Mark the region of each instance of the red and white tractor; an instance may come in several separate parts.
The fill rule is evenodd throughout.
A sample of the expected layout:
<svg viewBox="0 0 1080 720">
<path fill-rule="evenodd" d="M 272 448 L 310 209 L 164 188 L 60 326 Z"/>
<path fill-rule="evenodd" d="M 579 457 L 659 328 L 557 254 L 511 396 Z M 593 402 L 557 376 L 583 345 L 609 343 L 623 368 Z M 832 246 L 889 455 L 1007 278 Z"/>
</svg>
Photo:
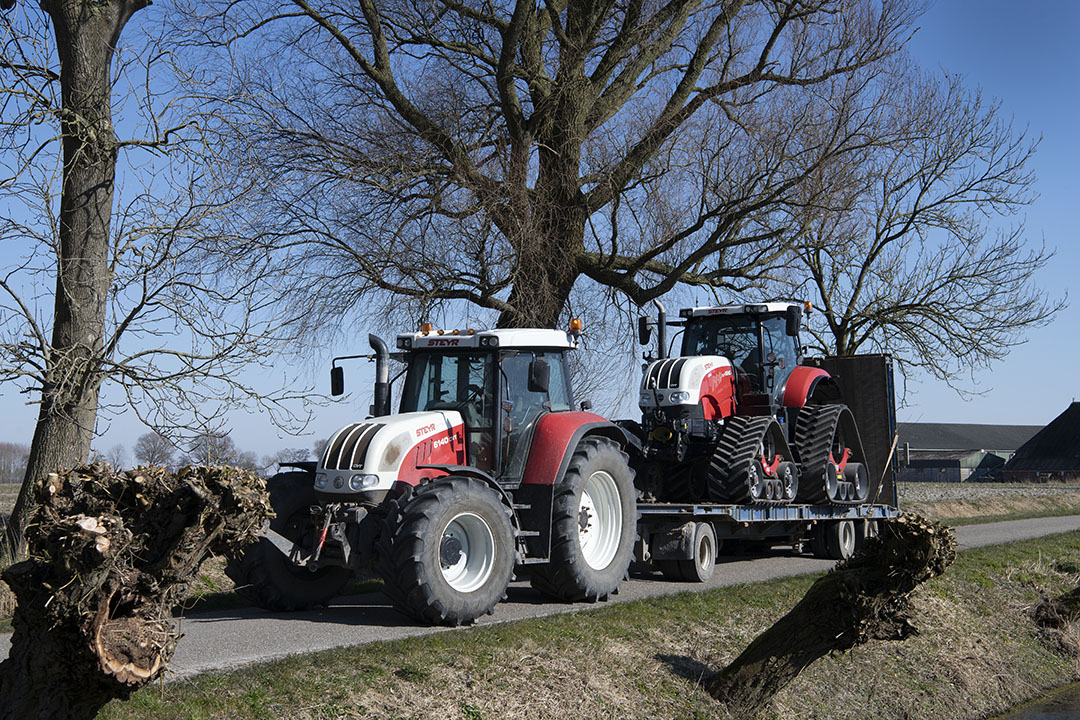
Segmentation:
<svg viewBox="0 0 1080 720">
<path fill-rule="evenodd" d="M 803 306 L 789 303 L 771 303 L 684 308 L 678 321 L 667 322 L 661 305 L 658 320 L 640 319 L 639 340 L 649 344 L 653 328 L 658 332 L 659 357 L 645 365 L 639 400 L 642 416 L 641 425 L 627 424 L 640 441 L 637 482 L 647 498 L 662 502 L 687 502 L 782 505 L 791 503 L 857 505 L 867 502 L 870 484 L 866 458 L 852 412 L 841 401 L 839 386 L 824 368 L 804 365 L 799 337 Z M 681 326 L 681 354 L 667 358 L 666 327 Z"/>
<path fill-rule="evenodd" d="M 406 364 L 399 414 L 390 414 L 389 350 L 381 340 L 370 335 L 377 376 L 372 417 L 343 427 L 332 436 L 321 458 L 270 478 L 270 498 L 277 515 L 260 541 L 228 565 L 239 590 L 262 607 L 281 611 L 325 604 L 340 593 L 355 570 L 373 564 L 385 582 L 385 591 L 397 608 L 423 622 L 458 625 L 490 612 L 504 596 L 516 570 L 529 573 L 532 585 L 546 595 L 570 601 L 607 599 L 626 576 L 636 536 L 635 486 L 624 448 L 629 439 L 620 427 L 575 405 L 565 356 L 576 347 L 580 324 L 576 320 L 570 333 L 552 330 L 435 331 L 425 324 L 421 332 L 398 334 L 396 358 Z M 336 360 L 331 373 L 333 393 L 343 392 L 343 373 Z"/>
</svg>

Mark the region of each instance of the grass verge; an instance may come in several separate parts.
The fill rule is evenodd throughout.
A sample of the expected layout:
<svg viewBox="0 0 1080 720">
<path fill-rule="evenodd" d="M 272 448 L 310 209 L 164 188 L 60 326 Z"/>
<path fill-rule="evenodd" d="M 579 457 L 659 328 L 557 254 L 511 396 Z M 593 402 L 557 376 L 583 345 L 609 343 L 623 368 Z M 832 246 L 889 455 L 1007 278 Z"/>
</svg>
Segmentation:
<svg viewBox="0 0 1080 720">
<path fill-rule="evenodd" d="M 955 526 L 1001 521 L 1063 516 L 1080 514 L 1080 492 L 1073 494 L 1066 494 L 1030 497 L 987 497 L 975 499 L 908 503 L 901 505 L 905 511 L 917 513 L 948 525 Z"/>
<path fill-rule="evenodd" d="M 491 718 L 724 718 L 723 708 L 702 691 L 700 677 L 732 659 L 759 633 L 800 598 L 814 578 L 802 577 L 608 606 L 567 615 L 305 655 L 234 672 L 206 674 L 184 682 L 143 689 L 129 701 L 109 704 L 100 717 L 108 720 L 194 718 L 292 718 L 314 720 L 333 718 Z M 778 696 L 767 718 L 979 718 L 1000 711 L 1080 676 L 1074 627 L 1053 636 L 1035 626 L 1030 611 L 1042 596 L 1058 594 L 1080 583 L 1080 532 L 962 552 L 950 572 L 918 590 L 915 603 L 920 634 L 904 643 L 877 642 L 820 660 Z"/>
</svg>

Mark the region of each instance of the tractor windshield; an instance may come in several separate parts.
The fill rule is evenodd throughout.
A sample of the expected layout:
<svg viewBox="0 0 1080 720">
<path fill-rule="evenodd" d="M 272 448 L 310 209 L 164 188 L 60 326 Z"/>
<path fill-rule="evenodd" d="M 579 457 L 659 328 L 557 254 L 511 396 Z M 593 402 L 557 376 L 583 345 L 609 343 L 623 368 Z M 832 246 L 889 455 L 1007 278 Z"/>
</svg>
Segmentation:
<svg viewBox="0 0 1080 720">
<path fill-rule="evenodd" d="M 761 317 L 743 315 L 694 317 L 688 322 L 684 337 L 682 355 L 718 355 L 728 358 L 745 379 L 749 390 L 755 392 L 780 392 L 791 372 L 799 362 L 799 349 L 794 338 L 786 334 L 785 320 L 783 316 Z"/>
<path fill-rule="evenodd" d="M 727 358 L 735 368 L 743 371 L 753 390 L 761 391 L 761 381 L 760 325 L 755 318 L 746 316 L 731 316 L 718 315 L 694 318 L 688 321 L 684 335 L 682 356 L 718 355 Z"/>
<path fill-rule="evenodd" d="M 497 372 L 495 354 L 488 352 L 480 353 L 417 352 L 411 358 L 405 382 L 400 408 L 401 412 L 432 410 L 455 410 L 461 413 L 465 426 L 467 455 L 470 465 L 485 470 L 492 469 L 494 461 L 495 380 Z"/>
</svg>

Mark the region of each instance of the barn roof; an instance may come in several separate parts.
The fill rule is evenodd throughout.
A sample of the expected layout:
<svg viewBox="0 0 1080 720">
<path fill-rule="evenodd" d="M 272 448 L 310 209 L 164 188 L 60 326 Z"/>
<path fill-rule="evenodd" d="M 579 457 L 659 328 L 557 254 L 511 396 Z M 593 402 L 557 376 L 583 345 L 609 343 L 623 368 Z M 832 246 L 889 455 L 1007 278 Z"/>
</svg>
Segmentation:
<svg viewBox="0 0 1080 720">
<path fill-rule="evenodd" d="M 1043 427 L 1035 425 L 1005 425 L 946 423 L 897 423 L 897 429 L 899 436 L 898 447 L 902 448 L 906 442 L 911 450 L 990 450 L 1008 453 L 1014 451 L 1036 435 Z"/>
<path fill-rule="evenodd" d="M 1073 401 L 1064 412 L 1020 447 L 1003 469 L 1007 471 L 1048 472 L 1080 472 L 1080 402 Z"/>
</svg>

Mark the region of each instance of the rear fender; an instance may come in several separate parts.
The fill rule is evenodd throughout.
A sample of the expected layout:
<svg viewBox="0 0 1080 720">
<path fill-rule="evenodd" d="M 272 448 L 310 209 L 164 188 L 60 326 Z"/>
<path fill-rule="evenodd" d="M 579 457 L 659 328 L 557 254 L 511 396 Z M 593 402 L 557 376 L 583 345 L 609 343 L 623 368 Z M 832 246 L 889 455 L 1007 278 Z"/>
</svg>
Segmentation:
<svg viewBox="0 0 1080 720">
<path fill-rule="evenodd" d="M 520 510 L 521 529 L 538 533 L 525 536 L 530 559 L 547 559 L 550 555 L 552 509 L 555 485 L 561 480 L 579 443 L 588 436 L 609 437 L 625 449 L 629 441 L 625 430 L 600 416 L 586 412 L 559 412 L 547 414 L 540 418 L 530 448 L 522 483 L 514 494 L 517 504 L 530 506 Z"/>
<path fill-rule="evenodd" d="M 782 400 L 782 407 L 796 409 L 804 407 L 809 399 L 813 397 L 819 390 L 824 391 L 829 388 L 838 388 L 835 381 L 824 369 L 807 366 L 797 366 L 792 371 L 785 384 Z"/>
</svg>

